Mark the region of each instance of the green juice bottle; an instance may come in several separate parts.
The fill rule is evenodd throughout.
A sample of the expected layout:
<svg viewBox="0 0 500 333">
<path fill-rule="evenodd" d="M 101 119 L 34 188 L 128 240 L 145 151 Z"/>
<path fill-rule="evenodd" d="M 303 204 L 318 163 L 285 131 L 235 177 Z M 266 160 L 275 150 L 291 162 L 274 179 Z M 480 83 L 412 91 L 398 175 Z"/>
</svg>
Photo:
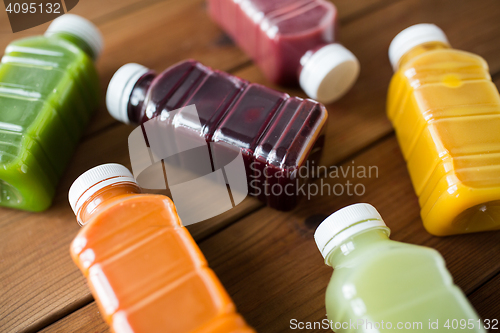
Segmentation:
<svg viewBox="0 0 500 333">
<path fill-rule="evenodd" d="M 17 40 L 8 45 L 0 65 L 0 206 L 16 208 L 31 211 L 42 211 L 50 206 L 58 182 L 66 167 L 91 115 L 98 105 L 99 81 L 93 62 L 99 55 L 102 49 L 102 38 L 100 33 L 92 23 L 76 15 L 66 14 L 53 21 L 44 36 L 31 37 Z"/>
<path fill-rule="evenodd" d="M 462 332 L 485 332 L 483 324 L 463 293 L 454 283 L 441 255 L 434 249 L 389 240 L 390 231 L 375 208 L 368 204 L 356 204 L 344 208 L 329 216 L 316 230 L 315 239 L 327 265 L 334 267 L 334 272 L 326 292 L 326 309 L 331 328 L 337 333 L 397 331 L 408 332 L 448 332 L 458 330 Z"/>
</svg>

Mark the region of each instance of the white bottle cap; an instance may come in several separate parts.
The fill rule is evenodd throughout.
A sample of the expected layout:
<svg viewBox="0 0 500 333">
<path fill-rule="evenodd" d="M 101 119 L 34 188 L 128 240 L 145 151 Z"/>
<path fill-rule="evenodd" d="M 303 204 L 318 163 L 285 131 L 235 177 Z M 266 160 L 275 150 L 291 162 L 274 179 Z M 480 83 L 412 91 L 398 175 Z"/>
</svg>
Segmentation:
<svg viewBox="0 0 500 333">
<path fill-rule="evenodd" d="M 326 104 L 335 101 L 345 94 L 354 84 L 359 74 L 360 67 L 359 62 L 353 53 L 338 43 L 323 46 L 309 57 L 303 65 L 299 78 L 300 85 L 307 95 L 311 98 Z"/>
<path fill-rule="evenodd" d="M 97 166 L 85 172 L 76 179 L 70 187 L 68 196 L 69 202 L 75 214 L 78 214 L 78 211 L 87 199 L 101 189 L 105 187 L 116 183 L 125 182 L 137 183 L 132 174 L 127 168 L 122 165 L 113 163 L 110 163 Z"/>
<path fill-rule="evenodd" d="M 393 68 L 396 70 L 401 57 L 413 48 L 419 45 L 430 42 L 441 42 L 449 46 L 449 43 L 445 34 L 440 28 L 433 24 L 416 24 L 405 29 L 398 34 L 392 41 L 389 47 L 389 59 Z"/>
<path fill-rule="evenodd" d="M 55 19 L 49 26 L 44 35 L 48 37 L 56 33 L 61 32 L 69 34 L 81 39 L 90 47 L 93 53 L 93 59 L 96 60 L 101 54 L 103 47 L 103 39 L 102 35 L 96 26 L 85 18 L 72 14 L 65 14 Z"/>
<path fill-rule="evenodd" d="M 124 65 L 116 71 L 109 83 L 106 95 L 106 105 L 109 112 L 115 119 L 124 123 L 129 124 L 130 122 L 128 115 L 128 106 L 130 97 L 133 89 L 138 80 L 146 73 L 150 70 L 149 69 L 139 64 L 134 63 L 130 63 Z"/>
<path fill-rule="evenodd" d="M 379 213 L 372 205 L 364 203 L 358 203 L 343 208 L 332 214 L 321 223 L 316 230 L 314 236 L 317 245 L 325 260 L 328 255 L 334 248 L 338 246 L 344 241 L 355 234 L 371 228 L 382 228 L 389 234 L 390 232 Z"/>
</svg>

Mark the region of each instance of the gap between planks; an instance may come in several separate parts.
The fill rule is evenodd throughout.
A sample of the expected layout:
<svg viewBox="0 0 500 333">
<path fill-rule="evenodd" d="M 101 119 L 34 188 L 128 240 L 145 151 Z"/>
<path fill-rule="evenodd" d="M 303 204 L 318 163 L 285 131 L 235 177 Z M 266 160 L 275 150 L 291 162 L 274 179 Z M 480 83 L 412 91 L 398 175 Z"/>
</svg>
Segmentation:
<svg viewBox="0 0 500 333">
<path fill-rule="evenodd" d="M 136 9 L 144 10 L 151 6 L 164 2 L 172 2 L 175 0 L 147 0 L 145 6 L 142 2 L 138 3 L 134 3 L 123 8 L 118 9 L 116 12 L 108 13 L 102 16 L 97 17 L 91 21 L 98 25 L 101 25 L 111 21 L 119 19 L 134 12 Z M 365 8 L 360 9 L 344 17 L 339 16 L 339 25 L 341 26 L 360 19 L 364 16 L 372 13 L 375 11 L 380 10 L 396 2 L 400 2 L 404 0 L 389 0 L 381 1 L 371 0 L 375 2 L 369 5 Z M 241 62 L 224 71 L 234 75 L 237 72 L 250 67 L 253 65 L 253 61 L 249 58 Z M 114 119 L 111 123 L 102 128 L 90 133 L 85 133 L 81 140 L 82 142 L 89 139 L 89 137 L 102 133 L 116 126 L 122 124 Z M 228 38 L 232 45 L 237 47 L 229 36 L 222 32 L 224 37 Z M 214 21 L 213 25 L 217 25 Z M 101 87 L 101 89 L 105 89 L 105 87 Z M 337 1 L 331 1 L 335 3 Z"/>
</svg>

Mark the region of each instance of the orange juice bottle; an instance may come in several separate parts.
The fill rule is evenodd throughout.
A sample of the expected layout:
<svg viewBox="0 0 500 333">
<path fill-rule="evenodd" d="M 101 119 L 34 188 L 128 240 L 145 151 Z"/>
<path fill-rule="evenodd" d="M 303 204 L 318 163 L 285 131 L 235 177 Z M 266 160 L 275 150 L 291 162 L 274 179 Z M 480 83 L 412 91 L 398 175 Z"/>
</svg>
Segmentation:
<svg viewBox="0 0 500 333">
<path fill-rule="evenodd" d="M 172 201 L 166 196 L 143 194 L 128 169 L 118 164 L 105 164 L 94 168 L 81 175 L 72 185 L 69 192 L 69 200 L 80 225 L 84 226 L 72 243 L 70 250 L 73 259 L 85 276 L 103 317 L 115 333 L 139 333 L 146 332 L 193 333 L 226 332 L 250 333 L 254 332 L 235 311 L 235 306 L 212 270 L 208 268 L 206 260 L 189 233 L 182 225 Z"/>
<path fill-rule="evenodd" d="M 389 57 L 395 71 L 389 90 L 387 112 L 396 132 L 421 208 L 421 214 L 426 230 L 435 235 L 447 235 L 500 229 L 500 97 L 497 89 L 491 80 L 485 60 L 474 54 L 452 49 L 443 31 L 433 24 L 418 24 L 404 30 L 394 38 L 389 49 Z"/>
</svg>

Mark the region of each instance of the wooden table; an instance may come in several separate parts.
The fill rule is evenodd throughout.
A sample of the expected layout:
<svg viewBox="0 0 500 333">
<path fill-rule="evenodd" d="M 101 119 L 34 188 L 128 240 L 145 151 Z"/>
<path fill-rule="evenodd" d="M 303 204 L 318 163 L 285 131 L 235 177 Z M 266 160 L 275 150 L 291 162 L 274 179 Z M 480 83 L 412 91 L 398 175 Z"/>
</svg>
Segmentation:
<svg viewBox="0 0 500 333">
<path fill-rule="evenodd" d="M 500 232 L 491 232 L 442 238 L 432 236 L 423 229 L 416 197 L 391 126 L 385 115 L 385 101 L 388 84 L 392 74 L 387 55 L 389 43 L 399 31 L 414 23 L 433 22 L 443 28 L 454 47 L 479 54 L 487 60 L 495 83 L 500 86 L 500 1 L 494 0 L 336 0 L 341 22 L 340 41 L 358 56 L 362 68 L 360 77 L 352 91 L 339 101 L 327 106 L 329 113 L 328 135 L 323 163 L 328 166 L 378 166 L 378 177 L 362 179 L 326 179 L 316 181 L 330 184 L 350 182 L 363 184 L 367 191 L 362 197 L 325 195 L 305 200 L 294 211 L 283 213 L 263 206 L 249 197 L 236 208 L 216 218 L 189 227 L 205 255 L 247 321 L 260 332 L 289 332 L 291 319 L 302 321 L 320 321 L 325 317 L 324 295 L 332 270 L 325 265 L 313 239 L 314 230 L 327 215 L 346 205 L 358 202 L 369 202 L 378 208 L 392 232 L 392 239 L 432 247 L 440 251 L 456 281 L 484 319 L 500 319 Z M 108 332 L 107 326 L 102 320 L 84 279 L 69 257 L 69 245 L 79 229 L 67 200 L 68 189 L 73 180 L 84 171 L 100 163 L 115 162 L 130 166 L 126 139 L 133 128 L 117 122 L 108 115 L 101 97 L 101 105 L 59 186 L 53 206 L 46 212 L 37 214 L 0 208 L 0 332 Z M 159 71 L 183 59 L 194 58 L 211 67 L 227 71 L 246 79 L 274 87 L 241 50 L 236 47 L 208 17 L 203 0 L 81 0 L 72 13 L 83 15 L 93 21 L 103 32 L 106 45 L 98 64 L 103 95 L 113 73 L 124 63 L 137 62 Z M 4 48 L 12 39 L 44 32 L 47 24 L 14 35 L 10 32 L 5 11 L 0 16 L 0 48 Z M 300 90 L 275 87 L 294 95 L 305 96 Z"/>
</svg>

